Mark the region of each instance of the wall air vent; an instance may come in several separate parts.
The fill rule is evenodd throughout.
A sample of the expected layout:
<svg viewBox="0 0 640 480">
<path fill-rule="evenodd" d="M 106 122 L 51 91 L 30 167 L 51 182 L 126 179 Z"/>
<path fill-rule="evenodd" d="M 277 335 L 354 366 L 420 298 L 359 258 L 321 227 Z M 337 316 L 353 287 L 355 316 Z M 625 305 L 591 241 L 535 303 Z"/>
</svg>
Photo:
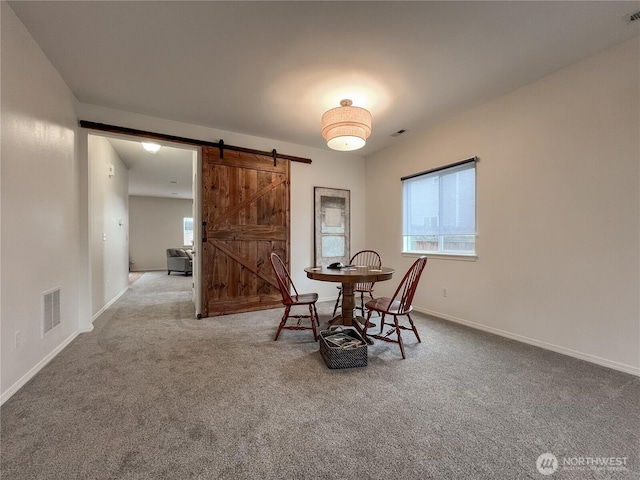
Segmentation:
<svg viewBox="0 0 640 480">
<path fill-rule="evenodd" d="M 640 20 L 640 11 L 637 11 L 629 16 L 629 21 L 632 22 Z"/>
<path fill-rule="evenodd" d="M 60 287 L 43 293 L 43 334 L 45 334 L 59 324 L 60 324 Z"/>
</svg>

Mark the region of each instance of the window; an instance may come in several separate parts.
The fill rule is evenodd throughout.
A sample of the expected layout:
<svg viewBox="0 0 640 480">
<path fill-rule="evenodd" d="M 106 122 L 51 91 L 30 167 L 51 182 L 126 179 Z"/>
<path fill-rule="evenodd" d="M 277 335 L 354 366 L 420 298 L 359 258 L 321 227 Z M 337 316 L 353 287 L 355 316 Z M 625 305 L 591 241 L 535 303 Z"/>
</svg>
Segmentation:
<svg viewBox="0 0 640 480">
<path fill-rule="evenodd" d="M 193 245 L 193 218 L 189 217 L 183 217 L 183 235 L 184 241 L 183 245 L 189 245 L 189 246 Z"/>
<path fill-rule="evenodd" d="M 401 178 L 403 189 L 403 253 L 435 253 L 461 255 L 475 255 L 476 221 L 476 188 L 475 169 L 477 157 L 448 166 Z"/>
</svg>

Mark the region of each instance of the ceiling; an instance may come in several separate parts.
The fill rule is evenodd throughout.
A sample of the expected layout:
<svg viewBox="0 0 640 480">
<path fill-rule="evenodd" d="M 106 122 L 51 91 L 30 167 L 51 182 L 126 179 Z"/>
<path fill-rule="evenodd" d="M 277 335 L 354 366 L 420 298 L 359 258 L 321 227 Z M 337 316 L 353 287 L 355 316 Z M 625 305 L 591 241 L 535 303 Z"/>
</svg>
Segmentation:
<svg viewBox="0 0 640 480">
<path fill-rule="evenodd" d="M 341 99 L 350 97 L 355 105 L 369 109 L 373 116 L 372 134 L 364 148 L 354 153 L 366 156 L 467 109 L 504 94 L 624 40 L 640 34 L 640 21 L 629 23 L 628 16 L 640 9 L 640 2 L 590 1 L 521 2 L 347 1 L 254 2 L 234 1 L 82 1 L 22 1 L 8 2 L 53 63 L 79 101 L 203 126 L 327 149 L 319 131 L 322 112 L 339 105 Z M 391 136 L 401 129 L 408 130 L 402 136 Z"/>
<path fill-rule="evenodd" d="M 192 178 L 194 149 L 163 145 L 157 153 L 153 154 L 146 151 L 142 146 L 141 142 L 118 138 L 106 137 L 129 170 L 129 195 L 189 199 L 193 198 Z"/>
</svg>

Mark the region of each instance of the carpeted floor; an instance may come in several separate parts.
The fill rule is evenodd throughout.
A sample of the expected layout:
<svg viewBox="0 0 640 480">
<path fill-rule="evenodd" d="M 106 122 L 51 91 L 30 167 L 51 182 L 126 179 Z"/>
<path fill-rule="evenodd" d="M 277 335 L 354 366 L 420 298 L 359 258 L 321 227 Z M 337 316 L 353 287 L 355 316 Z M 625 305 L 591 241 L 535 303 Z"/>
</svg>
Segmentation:
<svg viewBox="0 0 640 480">
<path fill-rule="evenodd" d="M 151 271 L 131 285 L 131 289 L 96 321 L 94 332 L 81 335 L 1 408 L 1 480 L 52 479 L 500 479 L 542 478 L 535 465 L 541 453 L 553 453 L 560 465 L 550 478 L 585 479 L 640 478 L 640 378 L 419 314 L 414 316 L 423 341 L 420 345 L 406 332 L 407 360 L 401 360 L 397 345 L 378 342 L 369 349 L 369 366 L 360 369 L 328 370 L 309 331 L 284 331 L 278 343 L 272 340 L 283 309 L 197 320 L 190 299 L 191 278 Z M 617 468 L 597 468 L 585 464 L 606 457 L 619 459 Z M 324 329 L 334 304 L 328 302 L 318 305 Z"/>
</svg>

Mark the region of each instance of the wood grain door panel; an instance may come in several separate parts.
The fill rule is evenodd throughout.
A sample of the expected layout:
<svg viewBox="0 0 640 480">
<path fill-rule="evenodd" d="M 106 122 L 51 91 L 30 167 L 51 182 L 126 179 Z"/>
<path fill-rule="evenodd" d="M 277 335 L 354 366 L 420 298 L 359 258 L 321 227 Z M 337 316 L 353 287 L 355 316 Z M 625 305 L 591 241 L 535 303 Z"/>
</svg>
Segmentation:
<svg viewBox="0 0 640 480">
<path fill-rule="evenodd" d="M 202 313 L 204 317 L 270 308 L 281 305 L 281 298 L 268 256 L 274 251 L 288 262 L 289 256 L 290 203 L 289 198 L 289 161 L 278 159 L 275 165 L 272 157 L 225 150 L 222 159 L 218 148 L 203 148 L 202 203 L 203 220 L 202 297 Z"/>
</svg>

